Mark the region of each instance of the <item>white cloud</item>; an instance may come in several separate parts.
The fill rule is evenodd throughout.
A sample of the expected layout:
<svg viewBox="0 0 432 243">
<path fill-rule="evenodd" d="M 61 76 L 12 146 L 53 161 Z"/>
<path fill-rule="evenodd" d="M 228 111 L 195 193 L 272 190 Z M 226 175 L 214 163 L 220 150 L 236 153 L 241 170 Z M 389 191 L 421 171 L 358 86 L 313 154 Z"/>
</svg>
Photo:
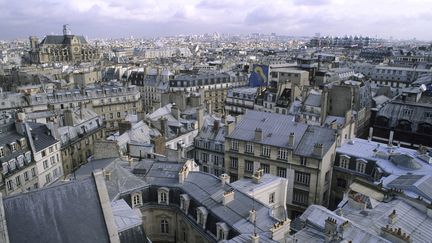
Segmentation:
<svg viewBox="0 0 432 243">
<path fill-rule="evenodd" d="M 432 6 L 429 0 L 377 0 L 276 0 L 269 1 L 253 0 L 137 0 L 72 0 L 68 1 L 58 0 L 0 0 L 0 8 L 3 12 L 0 16 L 0 38 L 8 38 L 33 34 L 43 35 L 52 32 L 59 32 L 63 23 L 69 23 L 75 32 L 93 36 L 126 36 L 131 33 L 141 36 L 185 33 L 224 32 L 244 33 L 260 31 L 284 34 L 310 35 L 316 32 L 333 35 L 354 34 L 389 36 L 409 38 L 415 37 L 423 39 L 432 39 L 432 34 L 429 30 L 432 25 Z"/>
</svg>

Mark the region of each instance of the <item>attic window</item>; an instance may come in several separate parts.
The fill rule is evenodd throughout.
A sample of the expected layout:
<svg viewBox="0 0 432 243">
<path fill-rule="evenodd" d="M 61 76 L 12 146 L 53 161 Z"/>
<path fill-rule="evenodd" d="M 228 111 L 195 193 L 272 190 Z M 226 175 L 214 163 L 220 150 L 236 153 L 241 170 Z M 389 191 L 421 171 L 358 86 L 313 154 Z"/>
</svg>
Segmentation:
<svg viewBox="0 0 432 243">
<path fill-rule="evenodd" d="M 16 144 L 17 143 L 13 142 L 10 144 L 11 150 L 12 152 L 16 151 Z"/>
<path fill-rule="evenodd" d="M 4 153 L 4 148 L 2 147 L 0 147 L 0 159 L 2 156 L 3 158 L 5 154 Z"/>
<path fill-rule="evenodd" d="M 141 192 L 136 192 L 131 195 L 132 203 L 132 207 L 134 207 L 141 206 L 142 204 L 142 196 Z"/>
</svg>

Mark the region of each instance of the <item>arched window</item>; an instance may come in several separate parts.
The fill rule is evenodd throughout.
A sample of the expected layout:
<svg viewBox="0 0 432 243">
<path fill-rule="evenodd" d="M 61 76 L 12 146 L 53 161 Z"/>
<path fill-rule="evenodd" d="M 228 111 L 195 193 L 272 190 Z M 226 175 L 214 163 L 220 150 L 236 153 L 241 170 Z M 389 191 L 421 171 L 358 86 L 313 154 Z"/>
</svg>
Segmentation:
<svg viewBox="0 0 432 243">
<path fill-rule="evenodd" d="M 163 204 L 168 205 L 169 203 L 169 189 L 165 187 L 160 187 L 162 188 L 158 188 L 158 202 L 159 204 Z"/>
<path fill-rule="evenodd" d="M 389 122 L 389 119 L 383 116 L 380 116 L 376 118 L 375 125 L 380 126 L 387 127 Z"/>
<path fill-rule="evenodd" d="M 411 131 L 412 130 L 411 126 L 411 122 L 407 120 L 399 120 L 397 127 L 397 129 L 408 131 Z"/>
<path fill-rule="evenodd" d="M 432 135 L 432 125 L 428 123 L 422 123 L 418 125 L 417 133 L 418 131 L 418 133 L 422 133 L 430 135 Z"/>
<path fill-rule="evenodd" d="M 141 193 L 134 193 L 130 196 L 132 196 L 132 207 L 141 206 L 142 204 L 142 197 Z"/>
<path fill-rule="evenodd" d="M 163 233 L 168 234 L 169 232 L 169 228 L 168 221 L 166 219 L 162 219 L 160 225 L 161 229 L 161 233 Z"/>
</svg>

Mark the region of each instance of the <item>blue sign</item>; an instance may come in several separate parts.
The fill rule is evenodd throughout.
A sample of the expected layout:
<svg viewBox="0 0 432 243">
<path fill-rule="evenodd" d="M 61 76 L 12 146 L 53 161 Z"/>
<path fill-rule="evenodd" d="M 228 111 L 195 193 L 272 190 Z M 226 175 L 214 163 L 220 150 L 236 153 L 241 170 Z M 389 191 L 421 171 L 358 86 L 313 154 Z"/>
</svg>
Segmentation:
<svg viewBox="0 0 432 243">
<path fill-rule="evenodd" d="M 252 87 L 267 86 L 268 84 L 269 67 L 265 65 L 258 65 L 254 64 L 253 69 L 249 78 L 249 86 Z"/>
</svg>

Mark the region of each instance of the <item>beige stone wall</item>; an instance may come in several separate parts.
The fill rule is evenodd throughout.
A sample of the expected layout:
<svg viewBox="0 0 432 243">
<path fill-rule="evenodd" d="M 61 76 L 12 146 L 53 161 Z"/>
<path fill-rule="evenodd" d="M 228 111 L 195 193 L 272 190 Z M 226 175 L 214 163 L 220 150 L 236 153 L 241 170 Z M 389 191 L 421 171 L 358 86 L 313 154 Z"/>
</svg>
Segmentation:
<svg viewBox="0 0 432 243">
<path fill-rule="evenodd" d="M 186 218 L 184 214 L 173 208 L 156 208 L 158 207 L 150 208 L 145 207 L 141 209 L 144 228 L 147 236 L 150 239 L 155 243 L 161 242 L 178 242 L 182 243 L 197 242 L 210 242 L 203 235 L 206 233 L 198 229 L 196 225 L 192 225 L 190 219 Z M 161 233 L 161 224 L 160 224 L 163 219 L 168 221 L 168 225 L 169 233 Z M 177 240 L 174 239 L 175 236 Z"/>
</svg>

